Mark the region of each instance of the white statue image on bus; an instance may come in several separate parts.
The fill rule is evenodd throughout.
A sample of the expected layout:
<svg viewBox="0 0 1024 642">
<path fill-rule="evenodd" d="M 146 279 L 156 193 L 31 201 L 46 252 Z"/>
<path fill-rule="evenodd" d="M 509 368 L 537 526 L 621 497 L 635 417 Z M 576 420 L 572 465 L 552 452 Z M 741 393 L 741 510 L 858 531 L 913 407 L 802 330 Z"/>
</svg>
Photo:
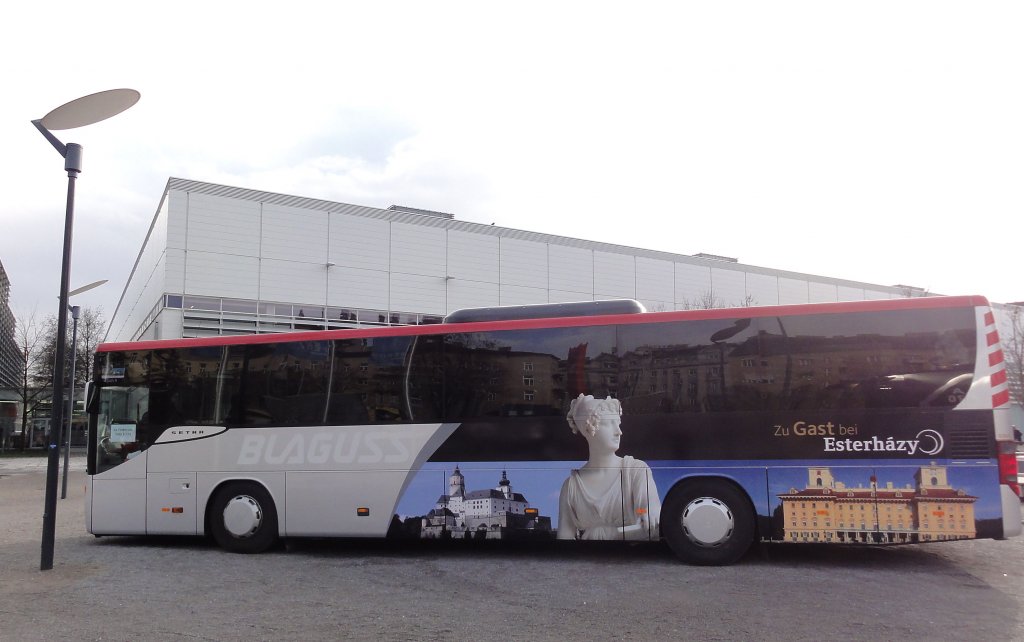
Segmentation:
<svg viewBox="0 0 1024 642">
<path fill-rule="evenodd" d="M 597 399 L 590 395 L 581 394 L 570 403 L 567 420 L 573 433 L 581 434 L 588 441 L 589 459 L 580 469 L 574 469 L 562 486 L 559 500 L 558 539 L 606 540 L 627 539 L 637 540 L 658 539 L 661 503 L 649 466 L 641 460 L 617 454 L 622 433 L 620 424 L 622 412 L 621 403 L 615 398 Z"/>
</svg>

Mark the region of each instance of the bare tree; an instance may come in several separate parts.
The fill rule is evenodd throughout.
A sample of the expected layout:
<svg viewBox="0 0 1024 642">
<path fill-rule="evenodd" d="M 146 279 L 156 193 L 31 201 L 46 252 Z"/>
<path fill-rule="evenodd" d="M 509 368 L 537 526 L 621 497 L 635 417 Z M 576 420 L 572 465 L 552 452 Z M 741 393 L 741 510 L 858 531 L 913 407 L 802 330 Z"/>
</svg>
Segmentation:
<svg viewBox="0 0 1024 642">
<path fill-rule="evenodd" d="M 28 445 L 30 419 L 40 407 L 50 403 L 56 355 L 57 318 L 52 314 L 40 323 L 34 311 L 28 317 L 16 319 L 16 341 L 23 358 L 22 376 L 17 393 L 21 407 L 22 449 Z M 70 372 L 72 350 L 76 350 L 75 377 L 75 388 L 81 388 L 91 377 L 96 347 L 102 338 L 106 322 L 101 308 L 86 308 L 81 309 L 77 326 L 77 346 L 67 349 L 64 372 Z M 74 325 L 69 323 L 67 345 L 71 346 Z"/>
<path fill-rule="evenodd" d="M 47 383 L 46 372 L 52 373 L 52 355 L 50 355 L 51 362 L 47 368 L 45 364 L 47 360 L 45 336 L 45 327 L 38 322 L 35 311 L 26 316 L 16 317 L 15 339 L 22 358 L 21 367 L 21 378 L 17 392 L 18 400 L 21 407 L 21 449 L 24 450 L 29 444 L 29 419 L 41 403 L 47 399 L 46 388 Z"/>
<path fill-rule="evenodd" d="M 40 354 L 35 374 L 37 383 L 42 386 L 52 386 L 54 373 L 56 354 L 56 338 L 58 321 L 56 316 L 51 314 L 46 317 L 39 325 Z"/>
<path fill-rule="evenodd" d="M 1003 345 L 1009 379 L 1019 391 L 1024 384 L 1024 308 L 1017 305 L 1010 305 L 1006 315 L 1009 321 L 1009 336 L 1004 339 Z M 1024 405 L 1024 399 L 1015 399 L 1018 404 Z"/>
<path fill-rule="evenodd" d="M 102 340 L 106 327 L 106 323 L 102 307 L 93 308 L 83 307 L 80 312 L 77 333 L 78 347 L 76 369 L 76 385 L 82 386 L 91 379 L 95 356 L 95 349 Z"/>
<path fill-rule="evenodd" d="M 75 353 L 75 368 L 74 387 L 81 389 L 91 377 L 96 347 L 103 337 L 106 322 L 103 316 L 102 308 L 93 308 L 81 307 L 77 325 L 69 321 L 67 330 L 64 372 L 69 374 L 72 363 L 72 349 Z M 51 314 L 41 326 L 42 360 L 39 366 L 39 378 L 48 385 L 52 384 L 56 355 L 57 318 Z M 77 341 L 77 346 L 72 347 L 72 340 Z M 70 385 L 67 378 L 65 384 Z"/>
<path fill-rule="evenodd" d="M 723 302 L 715 293 L 713 289 L 708 289 L 703 292 L 692 300 L 688 299 L 683 301 L 683 308 L 686 310 L 700 310 L 720 308 L 725 307 Z"/>
<path fill-rule="evenodd" d="M 744 298 L 729 305 L 716 294 L 712 288 L 703 292 L 698 296 L 693 299 L 687 299 L 682 302 L 684 310 L 701 310 L 732 307 L 753 307 L 757 306 L 757 299 L 751 294 L 747 294 Z"/>
</svg>

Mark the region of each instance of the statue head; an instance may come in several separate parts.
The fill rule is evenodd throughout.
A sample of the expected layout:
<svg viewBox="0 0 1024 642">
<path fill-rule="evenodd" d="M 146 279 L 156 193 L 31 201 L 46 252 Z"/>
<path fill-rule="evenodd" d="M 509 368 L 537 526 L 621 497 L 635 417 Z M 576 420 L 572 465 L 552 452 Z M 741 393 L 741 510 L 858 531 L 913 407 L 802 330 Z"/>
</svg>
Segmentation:
<svg viewBox="0 0 1024 642">
<path fill-rule="evenodd" d="M 620 402 L 616 399 L 609 397 L 602 399 L 597 399 L 590 395 L 581 394 L 571 401 L 568 413 L 566 418 L 571 430 L 574 434 L 581 433 L 590 437 L 595 436 L 600 425 L 600 419 L 602 415 L 611 415 L 617 418 L 623 414 Z"/>
</svg>

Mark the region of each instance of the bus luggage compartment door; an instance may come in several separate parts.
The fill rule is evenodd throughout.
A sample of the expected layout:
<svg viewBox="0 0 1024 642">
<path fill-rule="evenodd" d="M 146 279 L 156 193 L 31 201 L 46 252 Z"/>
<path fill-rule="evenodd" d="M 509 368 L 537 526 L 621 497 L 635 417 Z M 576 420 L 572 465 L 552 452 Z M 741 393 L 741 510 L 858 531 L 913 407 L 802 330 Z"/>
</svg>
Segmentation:
<svg viewBox="0 0 1024 642">
<path fill-rule="evenodd" d="M 773 519 L 772 540 L 799 543 L 857 544 L 904 543 L 912 541 L 908 529 L 911 525 L 909 512 L 898 528 L 891 515 L 884 519 L 888 527 L 882 532 L 880 526 L 876 468 L 871 466 L 810 465 L 806 466 L 776 466 L 769 469 L 768 477 Z M 905 505 L 910 506 L 909 498 Z"/>
<path fill-rule="evenodd" d="M 287 473 L 287 501 L 286 534 L 293 536 L 384 537 L 394 515 L 394 509 L 409 471 L 361 471 L 291 471 Z"/>
<path fill-rule="evenodd" d="M 196 473 L 149 473 L 147 483 L 147 524 L 146 533 L 151 534 L 173 534 L 194 535 L 198 533 L 198 522 L 196 506 Z"/>
</svg>

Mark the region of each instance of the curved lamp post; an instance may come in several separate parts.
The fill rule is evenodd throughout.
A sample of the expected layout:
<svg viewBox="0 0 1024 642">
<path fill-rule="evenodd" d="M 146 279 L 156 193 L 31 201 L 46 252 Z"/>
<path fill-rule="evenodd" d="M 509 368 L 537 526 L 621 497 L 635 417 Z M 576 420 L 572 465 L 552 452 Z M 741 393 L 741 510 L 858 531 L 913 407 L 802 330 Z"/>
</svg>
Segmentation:
<svg viewBox="0 0 1024 642">
<path fill-rule="evenodd" d="M 50 131 L 72 129 L 96 123 L 118 114 L 133 106 L 140 98 L 139 92 L 131 89 L 114 89 L 81 97 L 54 109 L 41 119 L 31 122 L 64 158 L 68 179 L 57 334 L 56 340 L 51 427 L 48 448 L 48 459 L 40 570 L 52 570 L 56 521 L 55 517 L 59 459 L 59 447 L 61 428 L 63 424 L 64 360 L 68 306 L 75 181 L 82 168 L 82 147 L 74 143 L 63 144 Z"/>
</svg>

